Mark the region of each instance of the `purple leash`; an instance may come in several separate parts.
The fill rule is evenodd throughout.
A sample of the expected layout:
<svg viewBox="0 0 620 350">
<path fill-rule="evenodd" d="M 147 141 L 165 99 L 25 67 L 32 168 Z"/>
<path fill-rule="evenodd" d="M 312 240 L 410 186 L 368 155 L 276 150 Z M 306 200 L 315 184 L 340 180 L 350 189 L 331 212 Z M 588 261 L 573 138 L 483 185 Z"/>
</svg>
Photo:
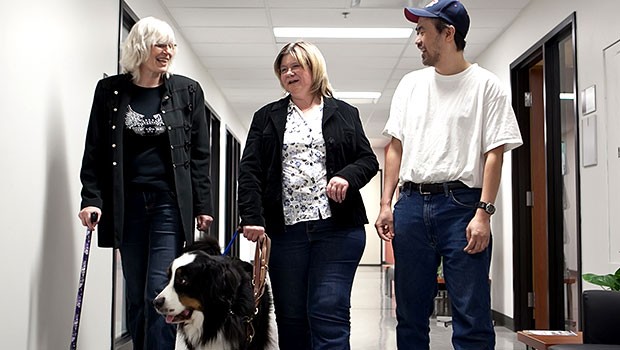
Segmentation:
<svg viewBox="0 0 620 350">
<path fill-rule="evenodd" d="M 83 256 L 80 275 L 79 286 L 78 290 L 73 324 L 73 328 L 71 341 L 70 350 L 74 350 L 76 349 L 81 312 L 84 290 L 85 283 L 89 257 L 90 247 L 92 235 L 93 230 L 87 229 L 84 247 Z M 91 223 L 97 221 L 98 215 L 97 213 L 93 212 L 90 217 Z"/>
</svg>

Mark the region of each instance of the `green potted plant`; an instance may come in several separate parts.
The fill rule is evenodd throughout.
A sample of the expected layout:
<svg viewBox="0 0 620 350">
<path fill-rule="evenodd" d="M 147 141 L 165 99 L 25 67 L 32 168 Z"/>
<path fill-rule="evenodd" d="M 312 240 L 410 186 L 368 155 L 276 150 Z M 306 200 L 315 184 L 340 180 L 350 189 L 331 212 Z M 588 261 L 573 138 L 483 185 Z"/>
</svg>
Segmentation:
<svg viewBox="0 0 620 350">
<path fill-rule="evenodd" d="M 616 291 L 620 291 L 620 267 L 614 274 L 598 275 L 590 273 L 583 274 L 583 279 L 588 282 L 597 285 L 601 286 L 603 289 L 607 289 Z"/>
</svg>

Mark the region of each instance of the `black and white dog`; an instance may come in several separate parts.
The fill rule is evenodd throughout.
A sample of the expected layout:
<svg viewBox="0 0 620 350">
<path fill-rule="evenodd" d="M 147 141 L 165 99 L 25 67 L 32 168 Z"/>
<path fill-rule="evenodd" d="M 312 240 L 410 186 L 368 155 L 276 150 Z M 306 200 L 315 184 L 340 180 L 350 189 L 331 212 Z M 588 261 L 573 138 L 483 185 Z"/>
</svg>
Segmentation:
<svg viewBox="0 0 620 350">
<path fill-rule="evenodd" d="M 241 260 L 221 255 L 219 244 L 215 239 L 209 238 L 190 245 L 179 258 L 175 259 L 168 271 L 169 283 L 154 301 L 154 306 L 159 313 L 166 317 L 166 322 L 177 324 L 177 334 L 176 349 L 201 350 L 255 350 L 278 349 L 277 337 L 271 292 L 268 283 L 258 308 L 255 308 L 252 280 L 253 266 Z"/>
</svg>

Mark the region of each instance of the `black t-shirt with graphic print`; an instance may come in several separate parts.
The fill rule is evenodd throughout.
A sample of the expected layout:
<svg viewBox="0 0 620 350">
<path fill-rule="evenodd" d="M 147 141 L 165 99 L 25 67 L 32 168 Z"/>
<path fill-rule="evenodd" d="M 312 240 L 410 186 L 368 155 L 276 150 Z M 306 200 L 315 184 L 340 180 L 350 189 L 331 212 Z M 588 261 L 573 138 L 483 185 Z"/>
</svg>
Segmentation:
<svg viewBox="0 0 620 350">
<path fill-rule="evenodd" d="M 125 114 L 124 141 L 124 172 L 126 188 L 130 190 L 141 191 L 170 191 L 173 187 L 173 176 L 172 172 L 168 137 L 163 119 L 160 112 L 160 104 L 162 91 L 161 87 L 146 88 L 133 85 L 131 93 L 131 99 Z"/>
</svg>

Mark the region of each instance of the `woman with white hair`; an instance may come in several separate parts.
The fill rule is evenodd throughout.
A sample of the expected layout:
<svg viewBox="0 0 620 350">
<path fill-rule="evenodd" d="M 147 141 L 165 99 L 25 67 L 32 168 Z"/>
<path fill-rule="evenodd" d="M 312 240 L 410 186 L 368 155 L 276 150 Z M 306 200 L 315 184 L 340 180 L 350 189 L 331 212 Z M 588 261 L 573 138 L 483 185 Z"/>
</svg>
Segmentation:
<svg viewBox="0 0 620 350">
<path fill-rule="evenodd" d="M 167 283 L 166 269 L 179 254 L 184 244 L 193 242 L 195 224 L 199 230 L 207 230 L 213 220 L 209 174 L 209 140 L 203 92 L 198 82 L 180 75 L 173 75 L 169 69 L 178 50 L 173 29 L 166 23 L 151 16 L 136 22 L 122 46 L 120 64 L 124 73 L 99 80 L 95 91 L 87 133 L 81 171 L 82 191 L 81 209 L 78 215 L 83 225 L 93 229 L 98 226 L 98 243 L 100 247 L 120 248 L 126 291 L 128 329 L 133 341 L 134 349 L 174 349 L 176 329 L 152 308 L 152 301 Z M 92 213 L 98 214 L 98 220 L 92 223 L 89 219 Z"/>
</svg>

